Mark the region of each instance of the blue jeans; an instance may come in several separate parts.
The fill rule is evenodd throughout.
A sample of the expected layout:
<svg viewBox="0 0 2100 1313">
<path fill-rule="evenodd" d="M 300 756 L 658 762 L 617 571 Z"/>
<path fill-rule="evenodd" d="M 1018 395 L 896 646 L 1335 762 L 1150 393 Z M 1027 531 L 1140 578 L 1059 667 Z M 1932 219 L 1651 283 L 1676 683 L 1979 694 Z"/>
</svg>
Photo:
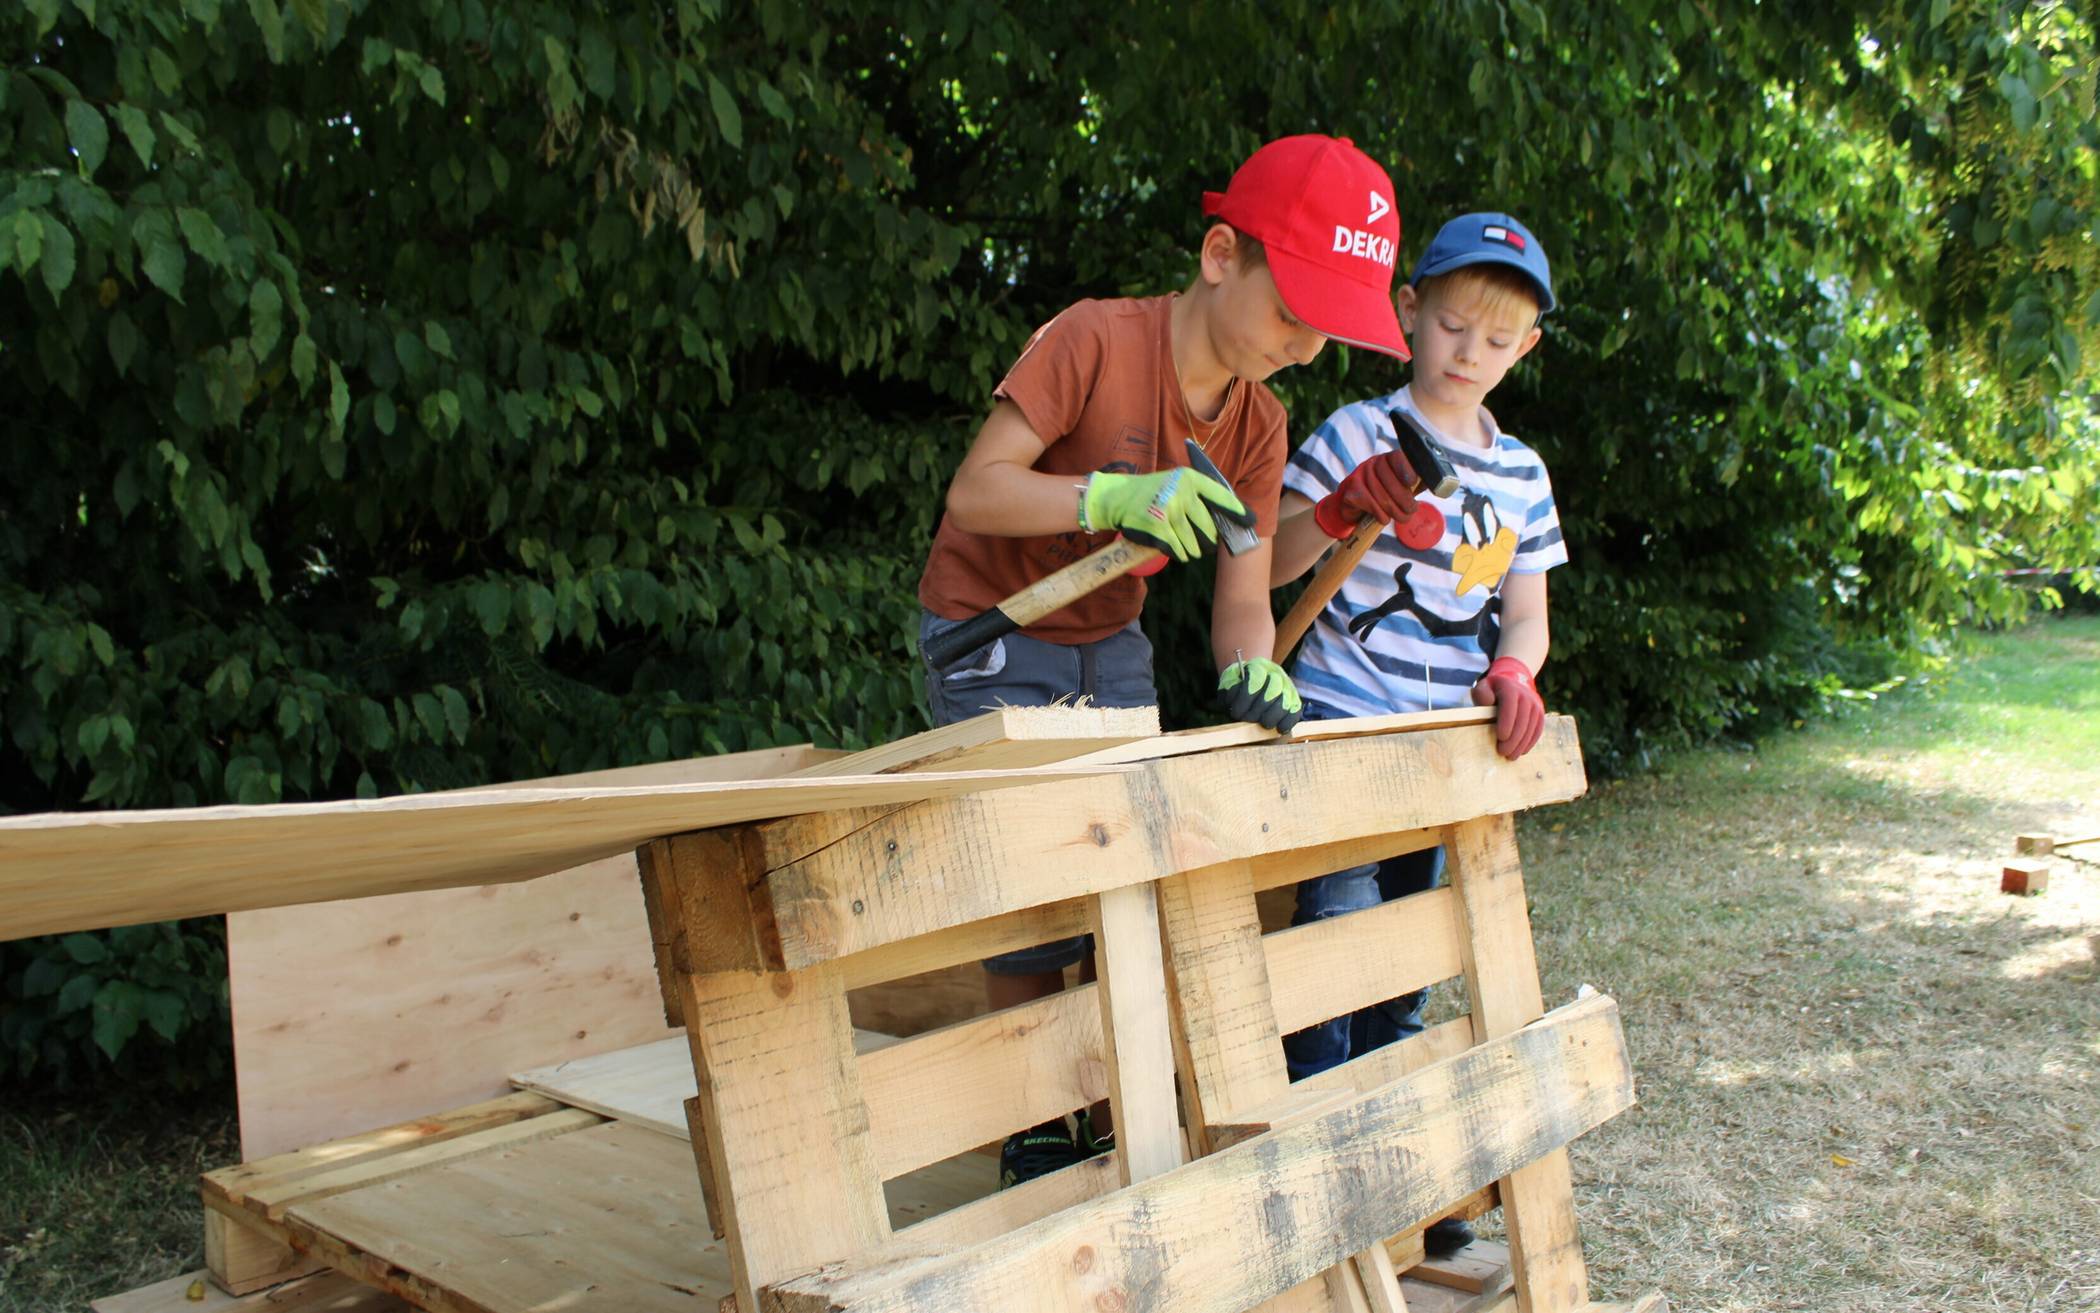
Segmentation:
<svg viewBox="0 0 2100 1313">
<path fill-rule="evenodd" d="M 970 653 L 944 672 L 927 668 L 928 701 L 935 725 L 954 724 L 1002 706 L 1044 706 L 1085 695 L 1097 706 L 1125 708 L 1156 706 L 1151 645 L 1136 621 L 1096 642 L 1073 645 L 1044 642 L 1016 632 Z M 1058 970 L 1081 961 L 1091 952 L 1090 935 L 1000 954 L 983 960 L 987 972 L 1004 975 L 1031 975 Z M 932 637 L 960 623 L 921 610 L 921 651 Z"/>
</svg>

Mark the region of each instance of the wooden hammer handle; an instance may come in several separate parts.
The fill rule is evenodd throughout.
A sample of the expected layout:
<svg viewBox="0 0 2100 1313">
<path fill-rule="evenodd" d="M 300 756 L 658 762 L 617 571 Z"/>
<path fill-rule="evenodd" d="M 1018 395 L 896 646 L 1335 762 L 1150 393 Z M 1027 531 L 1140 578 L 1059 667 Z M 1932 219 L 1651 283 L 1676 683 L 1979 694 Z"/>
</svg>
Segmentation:
<svg viewBox="0 0 2100 1313">
<path fill-rule="evenodd" d="M 1120 537 L 1076 562 L 1046 576 L 976 616 L 930 639 L 923 653 L 936 670 L 945 670 L 963 657 L 997 639 L 1033 623 L 1162 554 L 1160 550 Z"/>
<path fill-rule="evenodd" d="M 1340 544 L 1315 574 L 1304 593 L 1277 627 L 1273 659 L 1279 664 L 1283 664 L 1311 626 L 1321 609 L 1326 605 L 1378 538 L 1385 526 L 1375 515 L 1365 515 L 1351 535 Z"/>
</svg>

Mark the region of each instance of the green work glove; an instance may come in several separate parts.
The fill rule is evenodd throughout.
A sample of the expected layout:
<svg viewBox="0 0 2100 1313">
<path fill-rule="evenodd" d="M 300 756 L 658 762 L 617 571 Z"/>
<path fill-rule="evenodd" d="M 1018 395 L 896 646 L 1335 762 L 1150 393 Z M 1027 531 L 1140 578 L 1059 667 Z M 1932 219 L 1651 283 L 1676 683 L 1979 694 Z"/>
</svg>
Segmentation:
<svg viewBox="0 0 2100 1313">
<path fill-rule="evenodd" d="M 1229 487 L 1193 469 L 1177 467 L 1148 474 L 1096 473 L 1089 477 L 1082 501 L 1081 527 L 1088 532 L 1119 531 L 1127 538 L 1155 548 L 1182 562 L 1197 560 L 1218 537 L 1214 513 L 1252 528 L 1256 519 Z"/>
<path fill-rule="evenodd" d="M 1221 675 L 1218 687 L 1221 702 L 1235 719 L 1257 723 L 1287 734 L 1301 720 L 1303 709 L 1302 699 L 1289 676 L 1277 662 L 1265 658 L 1233 662 Z"/>
</svg>

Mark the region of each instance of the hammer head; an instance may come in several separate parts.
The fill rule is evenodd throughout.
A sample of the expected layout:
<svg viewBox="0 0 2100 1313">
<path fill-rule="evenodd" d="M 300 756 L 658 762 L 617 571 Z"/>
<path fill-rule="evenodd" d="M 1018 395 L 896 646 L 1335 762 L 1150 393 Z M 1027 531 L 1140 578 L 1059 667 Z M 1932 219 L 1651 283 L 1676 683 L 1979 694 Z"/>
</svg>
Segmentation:
<svg viewBox="0 0 2100 1313">
<path fill-rule="evenodd" d="M 1240 524 L 1213 510 L 1213 519 L 1223 546 L 1232 555 L 1240 555 L 1258 545 L 1259 539 L 1257 532 L 1252 526 Z M 1186 446 L 1190 467 L 1229 488 L 1233 485 L 1194 440 L 1188 439 Z"/>
<path fill-rule="evenodd" d="M 1459 490 L 1460 481 L 1452 465 L 1440 446 L 1417 421 L 1403 411 L 1395 409 L 1391 414 L 1400 450 L 1421 481 L 1420 489 L 1438 497 L 1447 497 Z"/>
</svg>

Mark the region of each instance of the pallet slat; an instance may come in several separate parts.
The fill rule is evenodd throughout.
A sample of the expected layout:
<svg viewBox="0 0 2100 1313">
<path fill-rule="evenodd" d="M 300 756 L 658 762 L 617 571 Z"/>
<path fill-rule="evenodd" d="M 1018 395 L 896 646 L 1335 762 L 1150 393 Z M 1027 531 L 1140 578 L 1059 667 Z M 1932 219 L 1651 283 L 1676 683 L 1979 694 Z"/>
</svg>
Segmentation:
<svg viewBox="0 0 2100 1313">
<path fill-rule="evenodd" d="M 867 1266 L 849 1262 L 787 1281 L 768 1292 L 768 1308 L 783 1313 L 897 1313 L 972 1308 L 1048 1313 L 1143 1292 L 1144 1305 L 1155 1313 L 1246 1308 L 1383 1239 L 1388 1211 L 1395 1226 L 1411 1224 L 1631 1105 L 1631 1078 L 1615 1003 L 1599 995 L 1327 1113 L 1023 1228 L 998 1241 L 938 1259 Z M 1244 1256 L 1238 1263 L 1213 1261 L 1224 1253 Z M 1378 1181 L 1375 1208 L 1364 1194 Z"/>
</svg>

